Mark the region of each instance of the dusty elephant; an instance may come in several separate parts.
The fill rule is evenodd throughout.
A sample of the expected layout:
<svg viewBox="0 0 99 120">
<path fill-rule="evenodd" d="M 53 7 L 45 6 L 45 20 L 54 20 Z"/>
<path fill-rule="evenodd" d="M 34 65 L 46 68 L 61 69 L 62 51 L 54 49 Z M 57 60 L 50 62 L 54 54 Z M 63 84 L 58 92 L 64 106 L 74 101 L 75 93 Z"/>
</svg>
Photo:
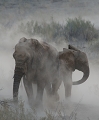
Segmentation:
<svg viewBox="0 0 99 120">
<path fill-rule="evenodd" d="M 59 52 L 60 68 L 60 73 L 62 77 L 63 83 L 64 81 L 65 93 L 65 97 L 70 97 L 71 95 L 72 84 L 75 85 L 81 84 L 87 80 L 89 76 L 89 65 L 87 55 L 85 53 L 70 45 L 69 44 L 68 49 L 64 48 L 62 49 L 64 50 Z M 74 70 L 75 72 L 75 68 L 76 69 L 83 72 L 83 76 L 81 80 L 77 81 L 74 81 L 73 83 L 72 78 L 72 74 Z"/>
<path fill-rule="evenodd" d="M 14 74 L 13 91 L 13 97 L 14 101 L 18 102 L 18 91 L 20 82 L 22 77 L 23 77 L 23 81 L 28 98 L 30 104 L 33 104 L 34 98 L 33 94 L 32 83 L 36 83 L 37 85 L 37 94 L 36 99 L 34 103 L 38 105 L 43 102 L 42 101 L 42 100 L 44 88 L 46 89 L 48 95 L 51 95 L 52 91 L 52 90 L 51 86 L 54 86 L 54 83 L 58 83 L 60 82 L 57 82 L 58 73 L 58 71 L 57 70 L 59 66 L 58 61 L 58 52 L 55 48 L 44 42 L 39 42 L 39 41 L 35 39 L 31 39 L 21 38 L 19 42 L 17 43 L 15 47 L 15 51 L 13 54 L 13 56 L 15 60 L 15 69 Z M 55 96 L 58 96 L 56 88 L 55 90 L 53 90 L 54 93 L 52 93 L 57 95 Z M 56 86 L 58 86 L 57 84 Z M 58 87 L 57 88 L 58 90 Z"/>
</svg>

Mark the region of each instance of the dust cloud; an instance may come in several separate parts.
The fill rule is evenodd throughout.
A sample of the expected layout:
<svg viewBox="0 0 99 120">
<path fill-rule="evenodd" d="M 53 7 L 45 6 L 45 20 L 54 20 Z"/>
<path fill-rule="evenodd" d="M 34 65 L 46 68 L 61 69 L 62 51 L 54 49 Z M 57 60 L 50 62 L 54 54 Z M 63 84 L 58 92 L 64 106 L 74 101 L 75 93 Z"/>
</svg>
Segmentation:
<svg viewBox="0 0 99 120">
<path fill-rule="evenodd" d="M 64 0 L 62 1 L 64 2 L 57 2 L 53 3 L 49 2 L 45 2 L 45 1 L 38 4 L 38 6 L 35 2 L 36 7 L 35 5 L 32 9 L 31 5 L 25 9 L 21 4 L 21 8 L 20 6 L 21 11 L 18 9 L 8 9 L 2 8 L 2 10 L 0 13 L 1 18 L 0 16 L 1 21 L 0 26 L 0 100 L 7 99 L 12 99 L 12 93 L 14 69 L 15 63 L 12 55 L 14 51 L 14 47 L 21 37 L 31 38 L 30 37 L 30 36 L 24 34 L 17 31 L 18 24 L 22 22 L 26 22 L 31 19 L 41 21 L 45 20 L 46 21 L 50 21 L 52 15 L 55 20 L 64 24 L 64 21 L 69 18 L 72 18 L 80 16 L 90 21 L 95 24 L 96 27 L 99 28 L 99 22 L 98 24 L 99 18 L 98 14 L 99 8 L 98 6 L 99 4 L 98 0 L 91 1 L 87 0 L 80 1 L 76 0 L 68 0 L 68 3 Z M 99 64 L 94 61 L 94 65 L 91 59 L 89 59 L 90 73 L 88 80 L 84 83 L 80 85 L 76 86 L 72 86 L 72 93 L 71 100 L 70 104 L 74 103 L 76 104 L 80 103 L 81 106 L 80 106 L 78 110 L 79 116 L 83 115 L 83 116 L 87 118 L 88 114 L 92 119 L 98 120 L 98 116 L 99 106 L 99 71 Z M 60 103 L 62 102 L 64 107 L 65 101 L 66 103 L 65 96 L 64 85 L 62 84 L 58 91 L 60 96 Z M 19 95 L 20 98 L 27 103 L 27 97 L 24 88 L 23 84 L 21 84 L 20 86 Z M 57 48 L 58 50 L 62 50 L 63 46 L 67 48 L 68 44 L 64 43 L 64 42 L 59 44 L 53 43 L 51 41 L 50 45 L 51 44 Z M 82 77 L 82 73 L 76 70 L 73 74 L 73 80 L 78 80 Z M 41 40 L 44 39 L 38 36 L 31 36 L 33 38 L 38 38 L 36 39 Z M 45 104 L 47 97 L 46 99 L 45 91 L 44 93 L 44 104 Z M 74 104 L 70 111 L 71 112 L 74 110 L 75 106 Z M 14 13 L 18 13 L 15 16 Z M 87 113 L 83 112 L 87 110 Z M 8 17 L 8 19 L 4 19 Z M 56 106 L 58 105 L 57 103 Z"/>
</svg>

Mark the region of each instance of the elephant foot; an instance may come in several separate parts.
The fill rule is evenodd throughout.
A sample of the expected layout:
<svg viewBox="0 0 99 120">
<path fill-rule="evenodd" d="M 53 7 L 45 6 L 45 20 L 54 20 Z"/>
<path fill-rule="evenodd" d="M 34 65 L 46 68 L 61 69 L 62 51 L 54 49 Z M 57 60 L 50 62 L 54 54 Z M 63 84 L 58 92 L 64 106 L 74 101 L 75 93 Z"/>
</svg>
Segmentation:
<svg viewBox="0 0 99 120">
<path fill-rule="evenodd" d="M 48 109 L 55 109 L 57 105 L 57 103 L 59 100 L 59 94 L 57 93 L 53 94 L 52 96 L 52 94 L 49 96 L 47 96 L 47 101 L 46 102 L 48 103 L 46 104 Z"/>
<path fill-rule="evenodd" d="M 69 98 L 65 98 L 64 105 L 65 108 L 69 110 L 71 108 L 72 104 L 71 97 L 67 97 Z"/>
<path fill-rule="evenodd" d="M 60 94 L 56 93 L 55 94 L 51 96 L 53 101 L 57 101 L 55 102 L 59 101 L 59 95 Z"/>
<path fill-rule="evenodd" d="M 29 102 L 30 107 L 33 107 L 34 103 L 34 99 L 28 99 L 28 104 Z"/>
<path fill-rule="evenodd" d="M 57 92 L 53 94 L 54 93 L 52 93 L 48 95 L 47 94 L 47 99 L 53 101 L 57 102 L 57 100 L 58 102 L 60 98 L 58 93 Z"/>
<path fill-rule="evenodd" d="M 35 100 L 32 105 L 32 109 L 37 111 L 39 111 L 37 110 L 42 111 L 43 107 L 43 105 L 42 101 L 37 101 Z"/>
</svg>

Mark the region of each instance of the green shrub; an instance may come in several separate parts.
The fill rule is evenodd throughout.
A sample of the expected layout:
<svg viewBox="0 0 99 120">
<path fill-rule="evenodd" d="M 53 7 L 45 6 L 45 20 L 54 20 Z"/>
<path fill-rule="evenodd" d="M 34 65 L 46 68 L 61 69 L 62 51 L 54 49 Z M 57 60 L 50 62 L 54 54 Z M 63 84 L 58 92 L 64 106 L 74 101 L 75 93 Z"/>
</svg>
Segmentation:
<svg viewBox="0 0 99 120">
<path fill-rule="evenodd" d="M 93 24 L 92 25 L 90 21 L 86 21 L 82 19 L 79 17 L 80 18 L 68 19 L 66 24 L 64 28 L 65 34 L 65 36 L 69 39 L 73 38 L 71 37 L 83 40 L 90 41 L 94 39 L 98 38 L 99 34 L 98 36 L 98 32 L 95 28 Z"/>
</svg>

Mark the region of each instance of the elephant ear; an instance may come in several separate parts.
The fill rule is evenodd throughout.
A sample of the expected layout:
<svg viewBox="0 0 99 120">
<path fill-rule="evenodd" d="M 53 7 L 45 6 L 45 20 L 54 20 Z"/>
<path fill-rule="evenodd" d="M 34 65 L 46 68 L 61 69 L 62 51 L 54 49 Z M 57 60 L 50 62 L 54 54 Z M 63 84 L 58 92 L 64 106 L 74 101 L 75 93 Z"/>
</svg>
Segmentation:
<svg viewBox="0 0 99 120">
<path fill-rule="evenodd" d="M 80 50 L 71 45 L 68 45 L 68 49 L 70 49 L 76 51 L 80 51 Z"/>
<path fill-rule="evenodd" d="M 42 57 L 45 51 L 45 49 L 43 45 L 36 39 L 31 39 L 31 45 L 32 47 L 35 52 L 35 54 L 36 54 L 40 57 Z"/>
<path fill-rule="evenodd" d="M 30 39 L 31 41 L 31 45 L 34 49 L 35 48 L 36 51 L 44 49 L 41 43 L 36 39 Z"/>
<path fill-rule="evenodd" d="M 30 41 L 31 39 L 31 45 L 36 48 L 39 46 L 39 41 L 36 39 L 32 39 L 31 37 Z"/>
<path fill-rule="evenodd" d="M 42 44 L 43 48 L 48 51 L 50 47 L 51 46 L 47 43 L 43 41 Z"/>
<path fill-rule="evenodd" d="M 64 47 L 63 51 L 59 52 L 59 60 L 62 60 L 63 61 L 65 66 L 66 66 L 67 69 L 74 71 L 75 69 L 75 61 L 74 54 L 69 50 L 65 48 Z"/>
<path fill-rule="evenodd" d="M 22 37 L 19 41 L 19 43 L 26 42 L 28 40 L 24 37 Z"/>
</svg>

